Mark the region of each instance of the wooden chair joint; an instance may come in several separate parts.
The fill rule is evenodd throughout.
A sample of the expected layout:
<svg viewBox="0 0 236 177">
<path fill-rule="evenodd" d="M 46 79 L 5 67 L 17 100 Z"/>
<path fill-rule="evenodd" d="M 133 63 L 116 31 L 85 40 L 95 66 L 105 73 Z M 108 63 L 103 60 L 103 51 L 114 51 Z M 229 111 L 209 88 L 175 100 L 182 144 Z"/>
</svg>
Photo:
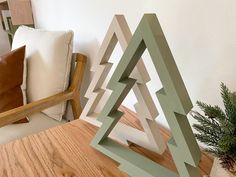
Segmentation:
<svg viewBox="0 0 236 177">
<path fill-rule="evenodd" d="M 79 97 L 80 95 L 80 89 L 84 73 L 87 58 L 86 56 L 79 53 L 75 53 L 77 54 L 72 54 L 75 56 L 75 60 L 77 63 L 74 71 L 72 77 L 72 81 L 69 87 L 66 91 L 56 94 L 47 98 L 42 99 L 25 105 L 2 113 L 0 113 L 0 127 L 10 124 L 19 120 L 36 112 L 39 112 L 43 110 L 56 105 L 60 103 L 65 101 L 69 101 L 72 105 L 73 114 L 75 119 L 79 118 L 80 115 L 82 110 Z"/>
</svg>

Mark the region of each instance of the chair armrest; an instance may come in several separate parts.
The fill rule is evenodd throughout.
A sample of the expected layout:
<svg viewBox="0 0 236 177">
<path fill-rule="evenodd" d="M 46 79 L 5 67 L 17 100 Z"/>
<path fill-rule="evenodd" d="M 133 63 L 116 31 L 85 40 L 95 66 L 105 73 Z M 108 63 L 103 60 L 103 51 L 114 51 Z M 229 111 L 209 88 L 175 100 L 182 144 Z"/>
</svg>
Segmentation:
<svg viewBox="0 0 236 177">
<path fill-rule="evenodd" d="M 69 90 L 74 90 L 75 92 L 75 90 L 79 91 L 81 87 L 81 85 L 83 78 L 84 74 L 85 66 L 87 62 L 87 57 L 85 55 L 77 53 L 76 53 L 71 57 L 74 57 L 77 64 L 72 77 L 72 81 L 70 85 Z"/>
<path fill-rule="evenodd" d="M 33 102 L 20 107 L 1 113 L 0 114 L 0 127 L 10 124 L 19 120 L 36 112 L 38 112 L 55 105 L 61 102 L 66 101 L 72 98 L 72 92 L 68 91 L 66 91 L 49 97 L 48 98 L 42 99 L 38 101 Z"/>
<path fill-rule="evenodd" d="M 86 56 L 82 55 L 83 54 L 76 53 L 74 56 L 76 60 L 77 64 L 74 72 L 73 75 L 72 81 L 68 89 L 64 92 L 39 100 L 11 110 L 1 113 L 0 114 L 0 127 L 10 124 L 19 120 L 36 112 L 39 112 L 45 109 L 53 106 L 65 101 L 70 100 L 71 102 L 74 115 L 75 118 L 79 118 L 79 117 L 81 113 L 80 101 L 79 97 L 80 95 L 79 93 L 84 73 L 86 61 Z"/>
</svg>

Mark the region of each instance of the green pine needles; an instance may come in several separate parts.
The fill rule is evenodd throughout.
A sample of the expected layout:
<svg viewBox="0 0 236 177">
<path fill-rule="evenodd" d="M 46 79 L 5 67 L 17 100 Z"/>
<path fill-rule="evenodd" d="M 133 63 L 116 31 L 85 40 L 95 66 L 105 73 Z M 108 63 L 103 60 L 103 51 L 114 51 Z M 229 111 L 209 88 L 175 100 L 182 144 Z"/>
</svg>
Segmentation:
<svg viewBox="0 0 236 177">
<path fill-rule="evenodd" d="M 236 93 L 231 91 L 227 88 L 225 84 L 221 83 L 221 96 L 223 100 L 224 106 L 224 111 L 218 106 L 212 106 L 203 102 L 197 101 L 197 104 L 204 113 L 204 115 L 198 112 L 194 111 L 191 112 L 193 118 L 197 120 L 199 124 L 194 124 L 193 127 L 199 132 L 195 136 L 199 141 L 204 143 L 204 144 L 208 145 L 207 151 L 211 153 L 217 157 L 222 161 L 222 167 L 226 169 L 236 175 L 236 167 L 235 169 L 236 163 Z"/>
</svg>

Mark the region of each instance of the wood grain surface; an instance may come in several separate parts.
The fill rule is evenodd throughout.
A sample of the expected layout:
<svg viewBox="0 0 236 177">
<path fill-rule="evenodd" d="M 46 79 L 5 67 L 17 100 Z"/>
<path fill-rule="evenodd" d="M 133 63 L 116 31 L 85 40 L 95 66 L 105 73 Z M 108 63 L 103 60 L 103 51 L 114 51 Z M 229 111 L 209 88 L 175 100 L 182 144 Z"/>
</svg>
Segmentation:
<svg viewBox="0 0 236 177">
<path fill-rule="evenodd" d="M 22 139 L 11 142 L 5 145 L 0 146 L 0 177 L 127 177 L 129 176 L 122 172 L 117 168 L 118 164 L 94 149 L 89 144 L 97 130 L 97 128 L 81 120 L 76 120 L 71 122 L 39 133 Z M 131 145 L 132 149 L 144 155 L 170 169 L 176 171 L 175 167 L 170 154 L 168 150 L 161 156 L 149 151 L 135 145 Z M 126 112 L 125 116 L 120 120 L 125 123 L 142 130 L 135 113 L 123 107 L 120 109 Z M 201 174 L 209 174 L 212 163 L 212 159 L 203 153 L 200 168 Z M 161 131 L 166 141 L 169 139 L 170 133 L 165 129 L 161 127 Z"/>
<path fill-rule="evenodd" d="M 34 24 L 33 15 L 31 5 L 31 1 L 29 0 L 7 0 L 9 8 L 11 12 L 11 16 L 13 25 L 23 25 L 21 24 L 27 25 Z"/>
</svg>

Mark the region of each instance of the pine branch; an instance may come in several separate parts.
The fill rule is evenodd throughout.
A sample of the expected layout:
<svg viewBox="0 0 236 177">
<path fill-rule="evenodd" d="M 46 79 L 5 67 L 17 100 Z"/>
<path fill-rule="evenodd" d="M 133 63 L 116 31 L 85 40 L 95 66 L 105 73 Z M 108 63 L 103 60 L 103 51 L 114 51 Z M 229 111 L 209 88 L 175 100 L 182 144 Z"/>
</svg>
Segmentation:
<svg viewBox="0 0 236 177">
<path fill-rule="evenodd" d="M 219 143 L 218 143 L 220 148 L 226 153 L 230 151 L 232 146 L 233 146 L 236 141 L 236 137 L 233 137 L 233 136 L 229 134 L 225 134 L 224 136 L 220 138 Z"/>
<path fill-rule="evenodd" d="M 214 106 L 214 107 L 205 103 L 198 101 L 197 100 L 197 104 L 200 108 L 205 114 L 207 117 L 212 118 L 218 118 L 219 120 L 223 120 L 227 117 L 226 116 L 223 111 L 222 109 L 217 106 Z"/>
<path fill-rule="evenodd" d="M 202 127 L 213 129 L 212 131 L 215 132 L 220 135 L 222 134 L 222 130 L 221 127 L 218 122 L 213 119 L 210 119 L 204 116 L 197 112 L 193 111 L 191 111 L 191 114 L 194 119 L 198 121 L 201 126 L 202 124 Z M 193 126 L 195 126 L 194 124 Z"/>
<path fill-rule="evenodd" d="M 208 148 L 206 148 L 205 151 L 209 153 L 213 154 L 217 157 L 219 158 L 223 156 L 225 154 L 223 152 L 218 149 L 220 148 L 210 147 Z"/>
<path fill-rule="evenodd" d="M 206 144 L 206 145 L 213 146 L 213 147 L 218 146 L 218 142 L 214 139 L 213 138 L 209 138 L 209 136 L 200 134 L 195 134 L 195 137 L 200 141 Z"/>
<path fill-rule="evenodd" d="M 216 132 L 214 132 L 214 129 L 208 127 L 204 127 L 200 125 L 193 125 L 194 128 L 200 133 L 204 135 L 206 135 L 210 137 L 212 140 L 212 138 L 215 139 L 219 140 L 221 135 Z"/>
<path fill-rule="evenodd" d="M 226 86 L 225 84 L 221 83 L 221 96 L 222 96 L 225 108 L 225 112 L 228 120 L 229 121 L 234 125 L 236 125 L 236 105 L 235 105 L 233 100 L 232 102 L 233 95 Z"/>
<path fill-rule="evenodd" d="M 211 119 L 212 122 L 215 122 L 215 124 L 220 124 L 221 129 L 227 132 L 231 132 L 233 131 L 232 128 L 233 127 L 231 123 L 227 118 L 227 117 L 223 111 L 219 106 L 214 106 L 214 107 L 212 106 L 199 101 L 198 100 L 197 104 L 209 119 Z"/>
<path fill-rule="evenodd" d="M 214 107 L 212 106 L 199 101 L 197 101 L 197 104 L 200 108 L 205 114 L 205 116 L 206 116 L 217 124 L 221 124 L 219 125 L 226 131 L 232 131 L 232 129 L 230 129 L 229 124 L 232 124 L 228 120 L 225 114 L 222 109 L 218 106 L 214 106 Z"/>
<path fill-rule="evenodd" d="M 228 164 L 229 160 L 228 156 L 236 162 L 236 93 L 232 93 L 222 82 L 221 85 L 221 94 L 225 108 L 224 112 L 219 106 L 212 106 L 202 102 L 198 101 L 197 104 L 204 113 L 204 115 L 192 110 L 191 114 L 194 119 L 198 121 L 198 124 L 194 124 L 193 126 L 198 132 L 198 134 L 195 134 L 196 138 L 200 141 L 208 145 L 207 151 L 213 154 L 222 159 L 224 164 Z"/>
</svg>

